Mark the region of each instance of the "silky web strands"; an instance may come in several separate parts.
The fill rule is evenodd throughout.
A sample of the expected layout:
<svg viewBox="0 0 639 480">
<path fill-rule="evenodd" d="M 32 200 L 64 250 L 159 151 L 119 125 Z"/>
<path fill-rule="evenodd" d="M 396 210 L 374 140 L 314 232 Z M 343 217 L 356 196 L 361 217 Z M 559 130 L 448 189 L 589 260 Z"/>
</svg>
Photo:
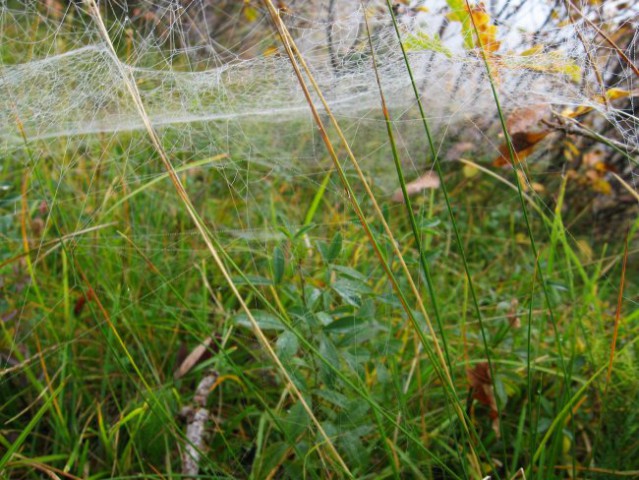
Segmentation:
<svg viewBox="0 0 639 480">
<path fill-rule="evenodd" d="M 142 130 L 145 125 L 128 93 L 121 67 L 132 74 L 151 122 L 166 142 L 167 153 L 180 156 L 178 163 L 224 152 L 244 144 L 245 161 L 304 173 L 326 158 L 318 141 L 296 151 L 291 145 L 296 137 L 316 135 L 309 109 L 278 36 L 260 2 L 213 2 L 206 0 L 114 0 L 98 2 L 118 58 L 114 58 L 83 2 L 64 0 L 1 0 L 0 5 L 0 42 L 2 51 L 0 73 L 0 140 L 7 152 L 19 147 L 24 137 L 29 141 L 60 139 L 77 145 Z M 621 49 L 635 62 L 637 9 L 606 1 L 602 5 L 560 5 L 555 2 L 492 2 L 473 6 L 502 106 L 506 112 L 542 104 L 558 112 L 586 110 L 623 144 L 638 144 L 634 105 L 637 76 L 590 24 L 616 26 L 632 33 L 615 37 Z M 407 160 L 419 170 L 427 159 L 423 147 L 424 139 L 409 76 L 385 2 L 318 1 L 280 3 L 280 11 L 330 107 L 365 159 L 371 156 L 371 176 L 385 171 L 371 152 L 383 144 L 379 94 L 373 72 L 363 15 L 368 15 L 382 84 Z M 470 139 L 481 154 L 496 155 L 500 141 L 496 109 L 478 41 L 469 27 L 467 11 L 452 8 L 461 2 L 431 1 L 397 5 L 395 11 L 429 123 L 438 133 L 438 142 L 445 150 L 447 140 Z M 624 92 L 625 102 L 618 103 L 604 98 L 610 90 Z M 272 139 L 271 148 L 265 147 L 264 133 Z"/>
</svg>

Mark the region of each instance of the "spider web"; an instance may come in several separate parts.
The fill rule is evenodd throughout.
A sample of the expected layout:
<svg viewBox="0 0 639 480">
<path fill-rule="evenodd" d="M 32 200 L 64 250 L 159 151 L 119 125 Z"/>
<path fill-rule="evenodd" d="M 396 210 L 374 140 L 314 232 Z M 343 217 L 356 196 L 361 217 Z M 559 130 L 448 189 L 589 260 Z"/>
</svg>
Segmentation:
<svg viewBox="0 0 639 480">
<path fill-rule="evenodd" d="M 70 234 L 70 249 L 80 257 L 114 265 L 109 278 L 101 278 L 103 290 L 129 288 L 119 284 L 121 269 L 141 253 L 149 263 L 164 266 L 165 278 L 129 295 L 113 310 L 112 317 L 126 317 L 129 311 L 142 309 L 160 316 L 155 327 L 170 333 L 177 317 L 193 315 L 208 318 L 210 311 L 197 305 L 192 311 L 157 299 L 167 284 L 199 285 L 206 251 L 185 215 L 154 149 L 122 75 L 123 70 L 133 79 L 151 124 L 201 214 L 231 258 L 243 258 L 243 270 L 258 282 L 266 276 L 274 245 L 284 240 L 283 226 L 293 232 L 304 226 L 304 214 L 278 217 L 279 203 L 302 204 L 305 213 L 312 200 L 304 196 L 318 190 L 332 166 L 299 84 L 275 30 L 260 5 L 217 6 L 217 2 L 165 0 L 109 1 L 99 4 L 116 57 L 83 2 L 55 0 L 0 0 L 0 145 L 3 161 L 2 236 L 7 241 L 2 260 L 12 258 L 26 239 L 34 255 L 36 272 L 62 248 L 41 232 L 59 239 Z M 384 3 L 291 1 L 281 13 L 326 100 L 381 199 L 398 188 L 363 18 L 368 14 L 381 82 L 398 139 L 401 159 L 409 176 L 415 177 L 432 168 L 408 72 Z M 598 38 L 584 18 L 565 23 L 553 16 L 554 2 L 492 2 L 502 44 L 499 55 L 498 94 L 506 113 L 544 103 L 559 112 L 580 107 L 592 109 L 599 130 L 610 131 L 630 150 L 639 144 L 635 102 L 620 107 L 600 101 L 602 77 L 608 87 L 635 92 L 637 77 L 612 47 Z M 484 61 L 463 47 L 461 24 L 447 20 L 446 1 L 425 2 L 429 12 L 404 7 L 397 12 L 403 37 L 417 43 L 407 53 L 440 153 L 446 162 L 459 159 L 452 146 L 470 142 L 474 158 L 489 159 L 499 154 L 500 128 Z M 356 222 L 339 181 L 333 178 L 327 183 L 333 215 L 314 221 L 312 239 L 329 243 L 336 231 L 348 231 Z M 46 317 L 32 322 L 26 299 L 34 292 L 24 286 L 3 306 L 17 313 L 16 344 L 28 343 Z M 600 6 L 583 5 L 595 17 L 617 25 L 637 22 L 637 7 L 615 9 L 616 1 Z M 636 191 L 635 164 L 624 158 L 622 165 Z M 102 322 L 67 340 L 79 343 L 103 326 Z M 636 65 L 637 31 L 625 52 Z M 149 272 L 139 257 L 133 272 L 140 279 Z M 77 276 L 69 289 L 79 296 L 83 281 Z M 211 334 L 203 322 L 195 328 L 201 339 Z M 357 251 L 358 245 L 345 238 L 346 249 Z M 252 341 L 247 332 L 238 335 L 240 343 Z M 374 282 L 381 272 L 369 272 L 364 277 Z M 494 242 L 511 242 L 506 233 Z M 26 235 L 16 226 L 27 221 Z M 567 74 L 577 68 L 579 79 Z M 494 204 L 472 208 L 490 210 Z"/>
</svg>

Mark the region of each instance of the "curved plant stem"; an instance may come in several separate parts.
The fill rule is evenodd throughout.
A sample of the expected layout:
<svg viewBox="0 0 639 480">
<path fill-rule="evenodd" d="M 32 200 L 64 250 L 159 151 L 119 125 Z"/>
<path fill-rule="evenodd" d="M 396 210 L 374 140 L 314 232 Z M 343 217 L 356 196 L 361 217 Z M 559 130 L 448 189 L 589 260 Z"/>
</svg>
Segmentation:
<svg viewBox="0 0 639 480">
<path fill-rule="evenodd" d="M 553 308 L 543 270 L 540 265 L 540 255 L 536 245 L 525 201 L 519 171 L 525 176 L 525 171 L 518 162 L 512 141 L 506 126 L 505 116 L 502 109 L 491 68 L 482 40 L 473 15 L 469 13 L 478 46 L 487 74 L 502 130 L 508 147 L 509 157 L 514 170 L 519 200 L 531 246 L 532 254 L 535 259 L 535 267 L 544 296 L 549 318 L 552 325 L 558 352 L 559 361 L 563 374 L 563 397 L 566 398 L 570 391 L 570 380 L 568 370 L 564 358 L 562 343 L 554 313 Z M 465 1 L 468 12 L 472 11 L 468 0 Z M 535 457 L 529 466 L 530 469 L 536 458 Z M 573 465 L 575 465 L 574 454 L 573 456 Z M 531 333 L 529 328 L 529 337 Z"/>
<path fill-rule="evenodd" d="M 96 23 L 100 32 L 119 71 L 154 147 L 160 158 L 183 204 L 194 223 L 225 280 L 247 316 L 256 336 L 283 376 L 291 390 L 292 390 L 325 442 L 332 455 L 346 475 L 352 478 L 352 474 L 331 440 L 326 433 L 299 389 L 295 384 L 243 299 L 223 262 L 211 237 L 208 233 L 201 218 L 195 209 L 171 162 L 166 153 L 146 111 L 137 86 L 128 69 L 119 60 L 95 0 L 85 0 L 90 14 Z"/>
<path fill-rule="evenodd" d="M 451 400 L 460 422 L 470 438 L 470 430 L 466 416 L 456 392 L 444 355 L 436 335 L 432 334 L 433 351 L 412 310 L 409 306 L 407 297 L 400 287 L 396 277 L 384 256 L 377 240 L 373 233 L 342 167 L 312 98 L 300 67 L 304 70 L 306 77 L 313 88 L 347 152 L 349 158 L 384 230 L 390 241 L 390 245 L 395 254 L 417 303 L 420 312 L 424 318 L 430 332 L 435 332 L 416 285 L 399 249 L 397 242 L 353 153 L 342 131 L 303 57 L 299 53 L 294 41 L 280 17 L 278 11 L 271 0 L 263 0 L 276 27 L 319 130 L 356 214 L 377 256 L 407 315 L 427 353 L 432 360 L 436 372 L 442 381 L 447 395 Z M 473 446 L 471 444 L 471 458 L 475 468 L 479 469 L 479 462 Z"/>
</svg>

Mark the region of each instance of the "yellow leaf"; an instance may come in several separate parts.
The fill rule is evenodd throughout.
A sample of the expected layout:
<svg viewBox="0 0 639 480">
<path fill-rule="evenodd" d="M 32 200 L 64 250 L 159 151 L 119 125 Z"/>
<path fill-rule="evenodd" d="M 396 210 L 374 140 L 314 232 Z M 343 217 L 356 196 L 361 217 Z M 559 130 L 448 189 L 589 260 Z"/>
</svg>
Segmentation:
<svg viewBox="0 0 639 480">
<path fill-rule="evenodd" d="M 490 19 L 490 17 L 486 12 L 482 11 L 475 11 L 475 9 L 472 13 L 475 24 L 476 25 L 478 29 L 480 29 L 485 26 L 489 25 Z"/>
<path fill-rule="evenodd" d="M 566 141 L 565 143 L 568 149 L 575 155 L 579 155 L 580 152 L 576 145 L 572 142 L 570 141 Z"/>
<path fill-rule="evenodd" d="M 263 53 L 264 56 L 270 56 L 274 55 L 278 52 L 278 48 L 277 47 L 272 45 L 266 48 Z"/>
<path fill-rule="evenodd" d="M 529 240 L 528 236 L 522 233 L 518 233 L 515 235 L 515 239 L 516 243 L 521 244 L 526 244 L 530 241 Z"/>
<path fill-rule="evenodd" d="M 536 45 L 520 53 L 520 56 L 531 56 L 543 53 L 544 47 L 541 45 Z"/>
<path fill-rule="evenodd" d="M 604 195 L 608 195 L 612 193 L 612 188 L 609 182 L 603 178 L 600 177 L 593 180 L 592 185 L 593 190 Z"/>
<path fill-rule="evenodd" d="M 571 449 L 572 442 L 568 436 L 564 434 L 563 436 L 562 445 L 562 451 L 565 455 L 566 454 L 570 453 Z"/>
<path fill-rule="evenodd" d="M 420 51 L 429 50 L 444 54 L 447 58 L 452 58 L 453 54 L 449 49 L 444 46 L 439 36 L 437 35 L 431 36 L 423 32 L 417 32 L 416 34 L 408 35 L 404 41 L 404 46 L 407 51 Z"/>
<path fill-rule="evenodd" d="M 639 89 L 634 90 L 630 91 L 617 88 L 611 88 L 606 91 L 606 98 L 611 100 L 615 100 L 621 98 L 623 98 L 639 96 Z"/>
<path fill-rule="evenodd" d="M 243 10 L 243 13 L 247 21 L 251 22 L 255 22 L 258 18 L 258 14 L 257 10 L 253 7 L 246 4 Z"/>
<path fill-rule="evenodd" d="M 509 68 L 525 68 L 534 71 L 564 74 L 577 84 L 581 81 L 582 73 L 581 67 L 572 59 L 568 57 L 561 51 L 553 51 L 544 53 L 542 47 L 534 47 L 521 53 L 520 55 L 512 57 L 507 60 Z"/>
<path fill-rule="evenodd" d="M 478 168 L 473 165 L 468 164 L 464 164 L 464 166 L 462 170 L 462 172 L 465 178 L 471 178 L 477 175 L 479 172 Z"/>
<path fill-rule="evenodd" d="M 569 109 L 565 110 L 566 114 L 562 113 L 562 115 L 570 118 L 575 118 L 585 114 L 588 113 L 593 110 L 593 108 L 588 106 L 578 106 L 575 110 L 571 110 Z"/>
</svg>

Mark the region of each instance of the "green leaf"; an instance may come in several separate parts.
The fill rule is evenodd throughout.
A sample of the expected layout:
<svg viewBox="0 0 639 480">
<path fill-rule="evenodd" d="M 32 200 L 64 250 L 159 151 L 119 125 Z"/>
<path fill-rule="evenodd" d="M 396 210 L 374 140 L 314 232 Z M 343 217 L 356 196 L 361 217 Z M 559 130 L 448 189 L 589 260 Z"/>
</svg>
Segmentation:
<svg viewBox="0 0 639 480">
<path fill-rule="evenodd" d="M 285 267 L 285 258 L 284 254 L 282 250 L 279 246 L 276 246 L 273 251 L 272 266 L 273 271 L 274 283 L 277 284 L 281 283 L 282 279 L 284 275 Z"/>
<path fill-rule="evenodd" d="M 375 304 L 373 300 L 369 298 L 365 300 L 357 313 L 357 317 L 363 320 L 373 320 L 375 316 L 376 310 Z"/>
<path fill-rule="evenodd" d="M 462 23 L 462 32 L 464 47 L 469 50 L 473 48 L 474 34 L 474 29 L 466 4 L 466 0 L 446 0 L 451 12 L 446 16 L 452 21 L 456 21 Z"/>
<path fill-rule="evenodd" d="M 299 347 L 299 343 L 297 337 L 293 333 L 289 331 L 284 331 L 279 337 L 276 343 L 276 349 L 281 359 L 284 360 L 288 359 L 294 356 L 297 352 Z"/>
<path fill-rule="evenodd" d="M 247 285 L 251 284 L 255 286 L 269 286 L 273 284 L 272 280 L 261 276 L 255 275 L 246 275 L 245 277 L 235 276 L 232 278 L 234 283 L 237 285 Z"/>
<path fill-rule="evenodd" d="M 404 41 L 404 46 L 407 51 L 424 51 L 424 50 L 437 52 L 442 54 L 449 58 L 452 58 L 453 54 L 448 48 L 444 46 L 439 36 L 437 35 L 431 36 L 424 32 L 418 32 L 415 34 L 408 35 Z"/>
<path fill-rule="evenodd" d="M 330 332 L 334 332 L 345 333 L 357 328 L 361 328 L 363 324 L 367 323 L 367 319 L 362 317 L 354 316 L 348 316 L 337 320 L 333 322 L 324 328 L 325 331 Z"/>
<path fill-rule="evenodd" d="M 334 344 L 327 336 L 322 334 L 319 340 L 319 354 L 330 364 L 336 368 L 340 368 L 340 358 L 337 350 Z M 335 373 L 323 362 L 319 363 L 321 381 L 322 380 L 329 388 L 333 386 L 335 378 Z"/>
<path fill-rule="evenodd" d="M 346 408 L 348 404 L 348 398 L 344 395 L 333 390 L 323 388 L 315 391 L 315 394 L 319 397 L 338 407 L 342 408 Z"/>
<path fill-rule="evenodd" d="M 263 330 L 275 330 L 280 331 L 285 330 L 285 326 L 282 323 L 279 318 L 268 312 L 263 310 L 252 310 L 251 312 L 259 327 Z M 252 325 L 246 313 L 242 312 L 232 316 L 232 322 L 239 326 L 241 326 L 252 329 Z"/>
<path fill-rule="evenodd" d="M 332 268 L 333 270 L 342 274 L 345 276 L 355 280 L 359 280 L 362 282 L 366 282 L 367 278 L 364 274 L 350 267 L 338 265 L 333 265 Z"/>
<path fill-rule="evenodd" d="M 547 285 L 552 288 L 558 292 L 565 292 L 569 291 L 569 287 L 565 284 L 563 283 L 550 280 L 547 280 Z"/>
<path fill-rule="evenodd" d="M 358 307 L 361 305 L 361 299 L 362 295 L 366 295 L 371 293 L 370 287 L 361 281 L 353 280 L 344 278 L 340 278 L 332 284 L 332 288 L 347 304 Z"/>
<path fill-rule="evenodd" d="M 325 326 L 330 324 L 333 320 L 332 316 L 328 313 L 323 311 L 320 311 L 315 314 L 316 319 L 323 325 Z"/>
<path fill-rule="evenodd" d="M 354 463 L 361 468 L 368 460 L 368 451 L 364 446 L 359 436 L 356 435 L 351 432 L 345 432 L 340 439 L 340 444 L 348 456 L 350 462 Z"/>
<path fill-rule="evenodd" d="M 424 219 L 419 223 L 419 228 L 422 233 L 428 233 L 434 235 L 438 235 L 441 233 L 435 228 L 442 222 L 438 219 Z"/>
<path fill-rule="evenodd" d="M 326 261 L 330 263 L 338 257 L 341 252 L 342 248 L 342 236 L 340 232 L 337 232 L 333 238 L 328 248 Z"/>
<path fill-rule="evenodd" d="M 298 402 L 289 410 L 287 415 L 283 422 L 288 436 L 291 441 L 300 436 L 308 426 L 309 422 L 309 418 L 307 413 L 301 403 L 302 402 Z"/>
<path fill-rule="evenodd" d="M 376 364 L 376 371 L 378 382 L 382 384 L 390 383 L 392 379 L 392 375 L 384 364 L 381 361 Z"/>
</svg>

